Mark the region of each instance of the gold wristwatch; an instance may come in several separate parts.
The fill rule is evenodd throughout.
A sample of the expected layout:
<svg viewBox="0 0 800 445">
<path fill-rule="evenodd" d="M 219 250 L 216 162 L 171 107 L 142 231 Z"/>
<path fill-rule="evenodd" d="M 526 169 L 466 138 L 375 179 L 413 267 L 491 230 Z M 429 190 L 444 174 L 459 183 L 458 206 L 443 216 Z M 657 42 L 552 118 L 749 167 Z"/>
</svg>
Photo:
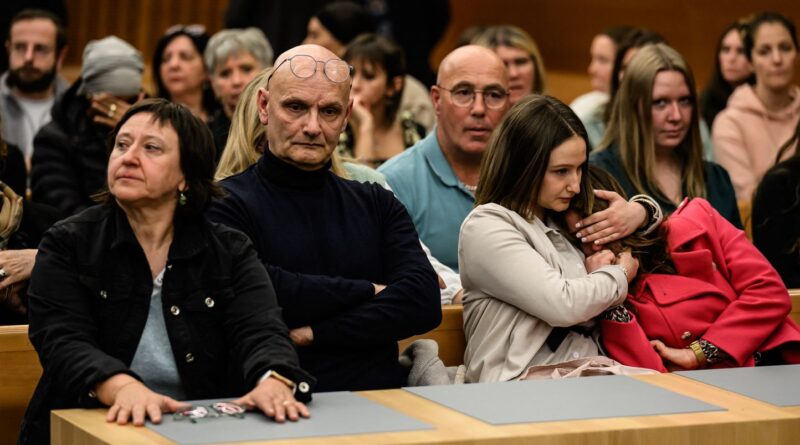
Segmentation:
<svg viewBox="0 0 800 445">
<path fill-rule="evenodd" d="M 689 348 L 693 351 L 698 362 L 698 367 L 703 368 L 707 365 L 707 358 L 705 354 L 699 341 L 695 340 L 690 344 Z"/>
</svg>

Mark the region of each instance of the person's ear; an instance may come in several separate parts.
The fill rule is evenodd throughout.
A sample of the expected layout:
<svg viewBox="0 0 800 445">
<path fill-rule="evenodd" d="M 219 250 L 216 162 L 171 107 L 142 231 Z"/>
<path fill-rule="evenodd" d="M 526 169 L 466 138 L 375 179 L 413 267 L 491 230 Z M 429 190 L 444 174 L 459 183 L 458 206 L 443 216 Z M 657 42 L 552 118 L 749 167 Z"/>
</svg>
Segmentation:
<svg viewBox="0 0 800 445">
<path fill-rule="evenodd" d="M 262 125 L 267 125 L 269 116 L 268 109 L 269 95 L 269 91 L 262 87 L 258 89 L 257 96 L 257 104 L 259 119 Z"/>
<path fill-rule="evenodd" d="M 431 87 L 430 95 L 431 101 L 433 105 L 435 113 L 438 118 L 440 115 L 440 101 L 442 97 L 440 89 L 436 84 Z"/>
<path fill-rule="evenodd" d="M 342 125 L 341 132 L 343 132 L 346 130 L 347 124 L 351 115 L 354 100 L 353 99 L 351 95 L 348 100 L 348 107 L 347 107 L 344 121 Z"/>
</svg>

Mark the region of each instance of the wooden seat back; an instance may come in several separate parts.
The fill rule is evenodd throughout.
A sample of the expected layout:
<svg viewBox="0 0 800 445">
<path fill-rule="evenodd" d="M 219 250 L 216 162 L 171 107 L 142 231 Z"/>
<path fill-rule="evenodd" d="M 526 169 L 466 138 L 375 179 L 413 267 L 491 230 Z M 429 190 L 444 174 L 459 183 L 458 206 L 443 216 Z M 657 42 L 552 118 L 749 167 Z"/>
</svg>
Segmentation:
<svg viewBox="0 0 800 445">
<path fill-rule="evenodd" d="M 0 444 L 11 444 L 16 443 L 21 422 L 26 408 L 42 373 L 42 369 L 36 352 L 28 339 L 28 325 L 19 325 L 17 326 L 0 326 Z"/>
<path fill-rule="evenodd" d="M 427 333 L 405 339 L 399 342 L 399 347 L 401 351 L 416 339 L 433 339 L 439 344 L 439 356 L 446 366 L 456 366 L 462 364 L 463 360 L 466 343 L 463 328 L 463 307 L 460 303 L 456 305 L 448 305 L 442 306 L 442 322 L 438 327 Z"/>
<path fill-rule="evenodd" d="M 792 309 L 789 316 L 797 323 L 800 324 L 800 289 L 789 289 L 789 293 L 792 301 Z"/>
</svg>

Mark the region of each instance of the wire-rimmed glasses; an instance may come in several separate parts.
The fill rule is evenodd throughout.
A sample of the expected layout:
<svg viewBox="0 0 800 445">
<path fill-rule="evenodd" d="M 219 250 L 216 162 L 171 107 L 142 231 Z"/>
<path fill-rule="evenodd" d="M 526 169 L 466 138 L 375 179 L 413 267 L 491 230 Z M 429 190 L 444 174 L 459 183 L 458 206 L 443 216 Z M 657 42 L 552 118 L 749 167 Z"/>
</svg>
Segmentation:
<svg viewBox="0 0 800 445">
<path fill-rule="evenodd" d="M 449 92 L 453 103 L 457 106 L 462 107 L 471 107 L 475 101 L 477 94 L 482 94 L 485 105 L 489 108 L 496 109 L 502 108 L 508 102 L 509 93 L 500 87 L 489 87 L 482 89 L 476 89 L 472 86 L 466 85 L 457 86 L 451 89 L 436 85 L 440 89 Z"/>
<path fill-rule="evenodd" d="M 273 69 L 268 78 L 267 83 L 278 69 L 285 63 L 289 62 L 290 71 L 297 77 L 303 79 L 310 78 L 316 73 L 318 64 L 324 64 L 323 72 L 327 79 L 335 83 L 341 83 L 347 81 L 351 75 L 354 68 L 341 59 L 318 60 L 309 55 L 299 54 L 285 59 Z"/>
</svg>

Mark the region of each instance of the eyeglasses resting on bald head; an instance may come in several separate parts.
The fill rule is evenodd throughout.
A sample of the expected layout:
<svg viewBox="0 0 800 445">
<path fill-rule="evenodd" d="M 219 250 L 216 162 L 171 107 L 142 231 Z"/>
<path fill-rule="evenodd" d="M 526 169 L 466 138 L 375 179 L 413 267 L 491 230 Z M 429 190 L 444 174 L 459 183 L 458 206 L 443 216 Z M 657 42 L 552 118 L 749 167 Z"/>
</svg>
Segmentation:
<svg viewBox="0 0 800 445">
<path fill-rule="evenodd" d="M 302 79 L 310 78 L 316 73 L 318 64 L 324 64 L 323 72 L 327 79 L 335 83 L 341 83 L 347 81 L 351 76 L 354 68 L 340 59 L 319 60 L 309 55 L 299 54 L 285 59 L 274 68 L 267 80 L 267 84 L 269 84 L 270 79 L 281 66 L 288 61 L 290 69 L 293 75 Z"/>
</svg>

